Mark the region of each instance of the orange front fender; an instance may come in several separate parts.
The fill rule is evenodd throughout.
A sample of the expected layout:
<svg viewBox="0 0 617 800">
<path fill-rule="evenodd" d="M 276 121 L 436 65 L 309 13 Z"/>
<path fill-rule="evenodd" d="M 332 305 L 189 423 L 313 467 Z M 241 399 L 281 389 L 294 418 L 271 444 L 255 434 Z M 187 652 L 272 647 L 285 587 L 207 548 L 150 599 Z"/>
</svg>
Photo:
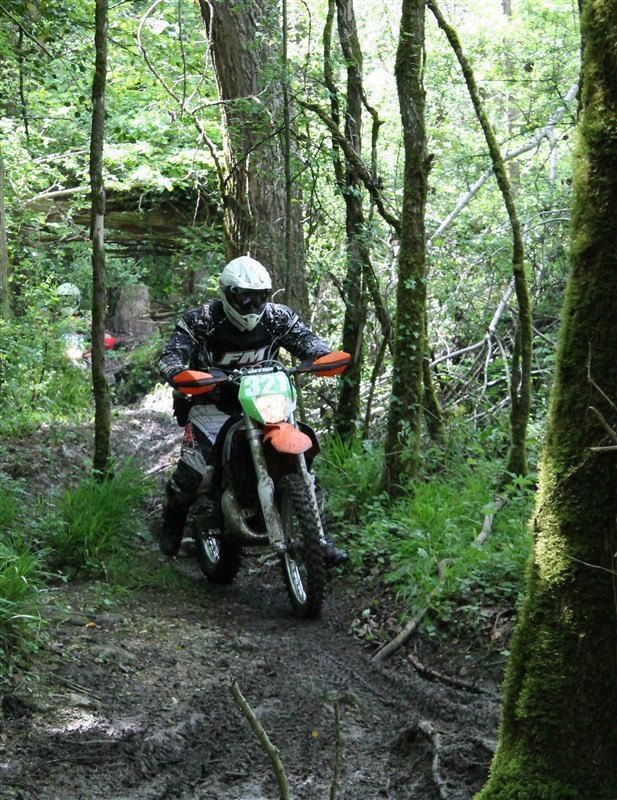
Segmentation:
<svg viewBox="0 0 617 800">
<path fill-rule="evenodd" d="M 295 455 L 308 451 L 313 445 L 311 438 L 307 435 L 290 424 L 285 422 L 274 424 L 265 425 L 264 441 L 270 442 L 274 449 L 280 452 Z"/>
</svg>

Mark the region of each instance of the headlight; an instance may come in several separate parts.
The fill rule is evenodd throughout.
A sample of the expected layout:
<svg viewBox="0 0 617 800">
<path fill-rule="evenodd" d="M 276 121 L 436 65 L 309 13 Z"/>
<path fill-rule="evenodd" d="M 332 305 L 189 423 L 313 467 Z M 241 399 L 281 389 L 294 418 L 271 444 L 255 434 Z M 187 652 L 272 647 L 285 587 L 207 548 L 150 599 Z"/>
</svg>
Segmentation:
<svg viewBox="0 0 617 800">
<path fill-rule="evenodd" d="M 273 394 L 271 395 L 265 395 L 255 398 L 254 403 L 264 422 L 267 423 L 276 423 L 286 420 L 287 402 L 287 397 L 283 394 Z"/>
</svg>

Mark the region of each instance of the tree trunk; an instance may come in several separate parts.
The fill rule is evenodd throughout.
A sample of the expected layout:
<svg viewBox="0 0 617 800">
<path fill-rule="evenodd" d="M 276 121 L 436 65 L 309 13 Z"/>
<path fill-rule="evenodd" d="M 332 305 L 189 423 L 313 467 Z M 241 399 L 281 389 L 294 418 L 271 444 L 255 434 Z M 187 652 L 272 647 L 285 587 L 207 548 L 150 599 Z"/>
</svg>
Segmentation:
<svg viewBox="0 0 617 800">
<path fill-rule="evenodd" d="M 571 258 L 572 270 L 566 294 L 550 410 L 533 525 L 535 541 L 526 594 L 514 638 L 504 688 L 503 723 L 489 783 L 478 797 L 482 800 L 537 800 L 541 798 L 611 800 L 617 796 L 617 631 L 615 592 L 617 537 L 617 433 L 617 358 L 617 218 L 614 211 L 617 206 L 617 93 L 615 47 L 617 36 L 617 4 L 603 0 L 580 0 L 583 50 L 581 110 L 575 168 Z"/>
<path fill-rule="evenodd" d="M 342 379 L 335 420 L 336 431 L 343 437 L 354 436 L 360 412 L 360 385 L 363 356 L 363 339 L 366 316 L 367 296 L 363 279 L 364 270 L 371 269 L 370 257 L 367 239 L 368 233 L 364 212 L 362 182 L 352 163 L 347 158 L 344 167 L 340 162 L 336 147 L 333 154 L 338 163 L 335 168 L 339 185 L 346 207 L 346 234 L 347 270 L 343 285 L 343 300 L 346 305 L 343 326 L 342 349 L 352 354 L 354 360 Z M 345 137 L 359 159 L 362 155 L 362 113 L 363 109 L 362 54 L 358 38 L 353 4 L 353 0 L 336 0 L 339 39 L 347 69 L 346 103 L 344 112 L 345 126 Z M 336 90 L 333 84 L 330 89 L 334 101 Z M 329 55 L 326 51 L 326 62 Z"/>
<path fill-rule="evenodd" d="M 102 167 L 104 143 L 105 115 L 105 98 L 107 63 L 107 0 L 96 0 L 95 21 L 95 69 L 92 88 L 92 100 L 93 106 L 90 151 L 90 174 L 92 211 L 91 222 L 93 290 L 92 315 L 92 377 L 95 405 L 95 436 L 93 466 L 96 474 L 102 478 L 106 476 L 109 467 L 111 422 L 110 403 L 110 392 L 104 369 L 104 322 L 106 307 L 106 270 L 104 240 L 105 196 Z"/>
<path fill-rule="evenodd" d="M 5 173 L 2 151 L 0 146 L 0 319 L 8 320 L 10 313 L 10 301 L 8 275 L 8 252 L 6 222 L 4 181 Z"/>
<path fill-rule="evenodd" d="M 113 332 L 119 334 L 126 334 L 137 338 L 151 336 L 156 330 L 156 325 L 150 317 L 150 307 L 149 288 L 144 285 L 132 285 L 119 288 L 115 293 L 115 303 L 110 325 Z"/>
<path fill-rule="evenodd" d="M 393 493 L 398 492 L 405 479 L 414 478 L 418 473 L 423 399 L 423 364 L 426 340 L 426 252 L 425 211 L 430 160 L 427 153 L 424 112 L 425 94 L 423 85 L 425 5 L 424 0 L 403 0 L 396 64 L 396 75 L 402 123 L 405 160 L 403 200 L 396 300 L 396 320 L 394 338 L 392 380 L 392 397 L 389 406 L 386 440 L 386 486 Z"/>
<path fill-rule="evenodd" d="M 272 275 L 275 289 L 286 289 L 285 300 L 302 313 L 308 312 L 301 197 L 298 186 L 294 187 L 291 209 L 287 207 L 285 156 L 284 105 L 283 101 L 280 39 L 281 33 L 278 24 L 278 5 L 270 0 L 242 0 L 236 3 L 200 0 L 201 14 L 207 28 L 222 107 L 227 178 L 222 188 L 227 237 L 226 258 L 249 254 L 263 262 Z M 285 220 L 291 213 L 291 224 Z"/>
</svg>

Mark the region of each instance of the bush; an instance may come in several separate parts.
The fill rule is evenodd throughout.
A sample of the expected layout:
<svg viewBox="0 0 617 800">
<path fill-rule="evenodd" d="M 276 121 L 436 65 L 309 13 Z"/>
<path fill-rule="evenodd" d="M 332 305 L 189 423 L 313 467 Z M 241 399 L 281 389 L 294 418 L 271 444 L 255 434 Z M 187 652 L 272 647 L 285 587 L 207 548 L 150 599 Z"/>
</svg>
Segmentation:
<svg viewBox="0 0 617 800">
<path fill-rule="evenodd" d="M 38 611 L 39 605 L 39 592 L 48 576 L 44 563 L 45 553 L 40 551 L 17 530 L 23 527 L 21 512 L 24 506 L 25 487 L 22 482 L 15 481 L 0 473 L 0 528 L 4 535 L 0 543 L 0 664 L 5 675 L 9 672 L 9 665 L 16 655 L 36 647 L 41 623 Z"/>
<path fill-rule="evenodd" d="M 7 437 L 34 430 L 43 423 L 69 421 L 92 417 L 90 372 L 72 363 L 66 354 L 61 325 L 46 317 L 40 309 L 33 309 L 23 317 L 8 321 L 0 320 L 0 408 L 4 409 L 0 417 L 0 436 Z"/>
<path fill-rule="evenodd" d="M 503 462 L 481 459 L 479 451 L 471 455 L 468 447 L 452 447 L 443 455 L 439 471 L 415 483 L 406 494 L 394 501 L 378 493 L 383 457 L 379 448 L 360 442 L 347 443 L 334 439 L 326 445 L 324 467 L 319 473 L 329 501 L 330 516 L 338 539 L 349 547 L 352 565 L 356 573 L 389 586 L 410 615 L 426 607 L 428 597 L 435 617 L 448 621 L 455 607 L 474 620 L 481 605 L 515 605 L 523 588 L 525 570 L 531 546 L 531 537 L 527 525 L 533 502 L 534 478 L 516 479 L 504 491 L 510 499 L 494 520 L 492 534 L 482 546 L 476 542 L 486 514 L 494 512 L 494 489 L 503 473 Z"/>
<path fill-rule="evenodd" d="M 46 528 L 44 543 L 51 555 L 53 568 L 90 577 L 109 577 L 110 568 L 116 558 L 135 545 L 137 532 L 141 530 L 140 505 L 150 490 L 150 485 L 139 470 L 127 462 L 114 476 L 102 481 L 90 476 L 74 488 L 68 489 L 57 502 L 53 515 Z"/>
<path fill-rule="evenodd" d="M 162 337 L 157 333 L 142 345 L 129 352 L 124 358 L 123 368 L 116 373 L 116 383 L 114 387 L 114 395 L 115 401 L 121 404 L 130 404 L 140 399 L 153 389 L 161 379 L 158 366 L 163 347 Z"/>
</svg>

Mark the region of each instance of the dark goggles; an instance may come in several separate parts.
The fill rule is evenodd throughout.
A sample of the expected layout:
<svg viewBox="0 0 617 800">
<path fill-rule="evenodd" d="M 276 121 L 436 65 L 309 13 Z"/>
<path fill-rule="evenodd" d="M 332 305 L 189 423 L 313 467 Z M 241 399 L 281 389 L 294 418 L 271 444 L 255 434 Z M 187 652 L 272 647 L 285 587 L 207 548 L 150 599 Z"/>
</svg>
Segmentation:
<svg viewBox="0 0 617 800">
<path fill-rule="evenodd" d="M 269 294 L 269 290 L 256 290 L 240 289 L 234 286 L 230 292 L 233 303 L 238 310 L 244 313 L 256 313 L 262 310 L 267 302 Z"/>
</svg>

